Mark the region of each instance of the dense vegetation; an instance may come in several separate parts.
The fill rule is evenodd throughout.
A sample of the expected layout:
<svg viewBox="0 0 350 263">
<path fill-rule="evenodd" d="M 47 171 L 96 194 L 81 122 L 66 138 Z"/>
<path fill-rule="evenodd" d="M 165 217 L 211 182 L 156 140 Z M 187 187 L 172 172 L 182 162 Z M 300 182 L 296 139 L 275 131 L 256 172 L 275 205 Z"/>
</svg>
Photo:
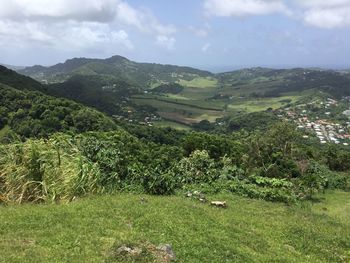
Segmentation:
<svg viewBox="0 0 350 263">
<path fill-rule="evenodd" d="M 19 71 L 44 83 L 54 83 L 48 86 L 47 94 L 70 99 L 98 109 L 108 114 L 121 116 L 132 121 L 143 122 L 145 118 L 154 115 L 158 115 L 167 120 L 180 124 L 188 125 L 205 121 L 213 122 L 218 118 L 226 118 L 238 114 L 264 111 L 268 109 L 277 109 L 300 100 L 307 94 L 313 96 L 322 91 L 328 96 L 337 98 L 350 95 L 350 75 L 342 72 L 328 70 L 308 69 L 299 68 L 289 69 L 251 68 L 216 74 L 192 68 L 148 63 L 138 63 L 119 56 L 115 56 L 105 59 L 74 58 L 50 67 L 35 66 L 26 68 Z M 206 126 L 205 130 L 212 129 L 205 123 L 201 123 Z M 128 114 L 132 112 L 142 112 L 142 114 Z"/>
<path fill-rule="evenodd" d="M 120 56 L 114 56 L 107 59 L 100 59 L 78 58 L 70 59 L 63 63 L 58 64 L 51 67 L 45 67 L 39 66 L 29 67 L 19 71 L 21 73 L 35 78 L 39 80 L 45 80 L 51 82 L 61 82 L 66 80 L 75 75 L 102 75 L 107 78 L 115 78 L 115 76 L 119 76 L 120 80 L 128 82 L 132 85 L 145 88 L 150 86 L 154 83 L 158 83 L 159 81 L 168 82 L 174 82 L 178 78 L 177 74 L 183 74 L 187 76 L 187 78 L 192 79 L 196 76 L 207 76 L 212 74 L 208 72 L 188 67 L 182 67 L 170 65 L 163 65 L 151 63 L 137 63 Z"/>
<path fill-rule="evenodd" d="M 63 83 L 53 84 L 48 87 L 48 93 L 57 97 L 62 97 L 76 101 L 95 108 L 110 115 L 125 114 L 127 106 L 129 106 L 128 101 L 131 95 L 139 93 L 138 89 L 134 88 L 127 83 L 116 79 L 112 79 L 108 80 L 100 76 L 82 76 L 76 75 Z"/>
<path fill-rule="evenodd" d="M 10 86 L 14 86 L 18 89 L 23 90 L 27 90 L 44 91 L 45 89 L 43 85 L 36 81 L 28 77 L 18 74 L 15 72 L 5 67 L 0 65 L 0 83 L 5 84 Z"/>
<path fill-rule="evenodd" d="M 119 257 L 115 252 L 123 243 L 143 248 L 139 262 L 157 262 L 156 245 L 171 242 L 180 261 L 189 262 L 257 261 L 310 262 L 347 262 L 349 258 L 349 216 L 344 209 L 348 196 L 346 192 L 336 192 L 337 201 L 326 207 L 323 201 L 317 211 L 311 211 L 310 204 L 323 198 L 327 189 L 348 189 L 350 151 L 339 146 L 322 146 L 304 138 L 294 125 L 276 118 L 271 109 L 262 112 L 229 116 L 218 120 L 218 126 L 205 120 L 193 125 L 194 131 L 180 131 L 173 129 L 138 125 L 128 121 L 116 120 L 86 105 L 92 106 L 112 115 L 130 108 L 128 98 L 137 90 L 121 79 L 109 79 L 99 76 L 73 76 L 67 82 L 45 86 L 5 69 L 0 74 L 0 210 L 1 256 L 6 262 L 17 261 L 47 262 L 61 260 L 72 262 L 78 261 L 135 262 L 134 258 Z M 85 65 L 86 60 L 69 60 L 70 70 L 98 68 L 105 70 L 99 61 L 89 61 L 89 67 Z M 205 204 L 208 199 L 230 200 L 227 210 L 219 210 Z M 176 93 L 184 88 L 178 84 L 161 86 L 157 92 Z M 71 202 L 90 195 L 96 196 L 66 205 L 56 206 L 49 203 Z M 107 63 L 130 63 L 119 57 L 115 57 Z M 195 198 L 184 199 L 183 195 L 190 196 L 197 191 L 203 204 Z M 135 108 L 138 114 L 149 113 L 150 109 Z M 48 205 L 38 206 L 23 203 L 44 203 Z M 157 71 L 159 65 L 147 65 Z M 4 206 L 10 204 L 25 204 L 22 206 Z M 337 210 L 335 219 L 332 208 Z M 286 206 L 277 203 L 296 204 Z M 169 197 L 158 197 L 154 195 L 164 195 Z M 243 197 L 263 200 L 249 200 Z M 170 72 L 162 72 L 168 77 Z M 55 66 L 64 69 L 65 65 Z"/>
<path fill-rule="evenodd" d="M 184 90 L 184 87 L 177 83 L 170 83 L 168 84 L 163 84 L 159 86 L 155 87 L 157 88 L 152 89 L 152 92 L 160 93 L 164 93 L 177 94 Z"/>
<path fill-rule="evenodd" d="M 120 191 L 133 191 L 154 194 L 170 194 L 191 189 L 213 193 L 227 191 L 246 196 L 274 201 L 292 202 L 311 198 L 314 194 L 327 188 L 347 188 L 347 178 L 336 171 L 347 171 L 350 153 L 340 148 L 321 148 L 304 140 L 291 124 L 280 122 L 270 111 L 232 117 L 222 120 L 225 125 L 215 128 L 208 122 L 201 122 L 194 128 L 212 132 L 182 132 L 167 128 L 144 127 L 123 122 L 118 125 L 113 120 L 99 112 L 66 99 L 51 97 L 40 92 L 20 88 L 21 90 L 1 84 L 0 115 L 1 141 L 8 143 L 0 146 L 0 192 L 3 200 L 7 202 L 15 202 L 49 200 L 69 200 L 75 197 L 91 193 L 112 193 Z M 55 89 L 57 96 L 62 93 L 67 97 L 75 97 L 82 93 L 81 101 L 89 105 L 94 103 L 88 98 L 103 96 L 98 94 L 99 77 L 91 77 L 88 81 L 75 76 L 63 90 Z M 111 92 L 120 95 L 124 92 L 122 81 L 120 86 L 111 86 Z M 23 77 L 11 71 L 15 80 Z"/>
<path fill-rule="evenodd" d="M 109 130 L 117 128 L 115 123 L 106 116 L 99 112 L 68 100 L 48 96 L 36 91 L 22 91 L 0 84 L 0 129 L 7 125 L 12 129 L 0 139 L 4 141 L 14 135 L 18 135 L 23 138 L 34 137 L 46 137 L 56 132 L 63 131 L 82 132 L 92 130 Z"/>
<path fill-rule="evenodd" d="M 137 133 L 141 140 L 122 130 L 108 133 L 89 133 L 78 135 L 56 135 L 47 140 L 28 140 L 24 143 L 18 142 L 1 146 L 0 150 L 1 191 L 3 198 L 7 202 L 15 202 L 49 200 L 67 200 L 90 193 L 113 193 L 121 191 L 133 191 L 154 194 L 170 194 L 188 189 L 196 189 L 206 193 L 214 193 L 228 191 L 251 197 L 274 201 L 292 202 L 311 198 L 316 193 L 325 189 L 346 188 L 348 178 L 331 170 L 348 170 L 347 161 L 350 157 L 350 153 L 333 149 L 320 152 L 312 146 L 306 146 L 294 128 L 283 122 L 271 127 L 263 136 L 258 133 L 229 136 L 201 133 L 179 133 L 177 139 L 168 134 L 172 139 L 160 139 L 155 137 L 155 142 L 151 141 L 152 136 L 146 129 L 143 134 Z"/>
<path fill-rule="evenodd" d="M 250 84 L 253 86 L 255 85 L 260 87 L 262 91 L 256 91 L 253 95 L 272 97 L 280 96 L 282 93 L 307 90 L 316 88 L 325 91 L 334 96 L 339 97 L 350 94 L 349 85 L 350 80 L 349 75 L 329 70 L 303 69 L 304 68 L 287 69 L 283 69 L 253 68 L 251 69 L 247 69 L 224 73 L 218 74 L 218 78 L 222 86 L 232 86 L 232 87 Z"/>
</svg>

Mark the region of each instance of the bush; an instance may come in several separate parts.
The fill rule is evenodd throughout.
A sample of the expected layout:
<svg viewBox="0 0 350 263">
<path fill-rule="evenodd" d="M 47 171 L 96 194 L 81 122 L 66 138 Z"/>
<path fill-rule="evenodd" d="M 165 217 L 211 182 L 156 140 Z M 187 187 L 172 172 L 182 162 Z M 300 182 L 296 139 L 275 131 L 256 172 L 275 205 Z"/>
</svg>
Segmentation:
<svg viewBox="0 0 350 263">
<path fill-rule="evenodd" d="M 0 148 L 0 181 L 2 184 L 0 187 L 0 195 L 8 202 L 16 203 L 45 201 L 50 200 L 54 201 L 61 200 L 69 200 L 76 196 L 80 196 L 89 193 L 94 193 L 101 192 L 101 189 L 97 182 L 100 174 L 97 166 L 89 161 L 79 153 L 76 147 L 68 142 L 67 137 L 61 136 L 47 141 L 41 140 L 29 140 L 24 143 L 16 143 L 8 145 L 2 145 Z"/>
<path fill-rule="evenodd" d="M 178 175 L 181 179 L 180 180 L 182 184 L 201 183 L 210 183 L 219 178 L 219 174 L 215 166 L 214 160 L 210 158 L 208 152 L 204 150 L 202 151 L 196 150 L 188 157 L 184 158 L 176 165 L 175 170 Z"/>
<path fill-rule="evenodd" d="M 173 194 L 177 186 L 176 178 L 175 174 L 172 170 L 164 171 L 161 170 L 157 168 L 154 169 L 145 171 L 143 180 L 143 184 L 145 192 L 149 194 L 162 195 L 166 195 Z"/>
</svg>

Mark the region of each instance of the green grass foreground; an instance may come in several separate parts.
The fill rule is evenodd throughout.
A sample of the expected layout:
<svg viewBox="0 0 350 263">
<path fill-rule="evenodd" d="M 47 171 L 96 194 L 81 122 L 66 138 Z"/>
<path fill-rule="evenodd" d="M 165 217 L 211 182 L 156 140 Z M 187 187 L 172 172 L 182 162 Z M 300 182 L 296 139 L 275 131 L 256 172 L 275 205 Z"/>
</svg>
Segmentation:
<svg viewBox="0 0 350 263">
<path fill-rule="evenodd" d="M 284 204 L 255 200 L 224 194 L 210 197 L 210 199 L 227 200 L 228 209 L 220 209 L 180 196 L 163 197 L 125 194 L 110 196 L 98 196 L 80 199 L 68 204 L 47 204 L 39 205 L 27 204 L 0 207 L 0 262 L 124 262 L 113 256 L 113 251 L 122 244 L 150 244 L 171 243 L 178 262 L 350 262 L 350 192 L 331 192 L 321 196 L 320 202 L 288 206 Z M 155 262 L 148 257 L 137 261 L 130 260 L 125 262 Z M 143 196 L 147 200 L 144 202 L 139 201 Z"/>
</svg>

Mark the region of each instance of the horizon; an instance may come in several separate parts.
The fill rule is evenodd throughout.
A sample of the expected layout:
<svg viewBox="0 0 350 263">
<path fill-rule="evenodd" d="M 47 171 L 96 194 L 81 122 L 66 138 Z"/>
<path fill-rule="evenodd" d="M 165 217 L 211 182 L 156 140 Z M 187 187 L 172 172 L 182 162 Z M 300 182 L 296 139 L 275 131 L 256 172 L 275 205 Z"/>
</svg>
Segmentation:
<svg viewBox="0 0 350 263">
<path fill-rule="evenodd" d="M 212 65 L 186 65 L 167 63 L 160 63 L 152 61 L 137 61 L 124 56 L 118 55 L 113 55 L 109 57 L 75 57 L 67 58 L 63 60 L 53 64 L 49 64 L 45 65 L 41 64 L 23 65 L 16 65 L 4 63 L 0 60 L 0 65 L 7 67 L 20 68 L 25 68 L 37 66 L 50 67 L 59 64 L 63 64 L 69 60 L 76 59 L 99 59 L 104 60 L 116 56 L 120 56 L 137 63 L 153 63 L 165 65 L 171 65 L 183 67 L 189 67 L 201 70 L 208 71 L 214 74 L 243 70 L 245 69 L 262 68 L 281 70 L 286 69 L 294 69 L 299 68 L 310 69 L 333 70 L 338 71 L 345 70 L 349 70 L 350 66 L 344 65 L 306 65 L 302 66 L 298 65 L 241 65 L 222 65 L 218 66 Z"/>
<path fill-rule="evenodd" d="M 350 0 L 331 0 L 327 2 L 320 0 L 204 0 L 167 2 L 156 0 L 78 0 L 74 1 L 64 0 L 41 0 L 33 2 L 26 0 L 14 0 L 3 3 L 0 12 L 0 62 L 9 65 L 19 66 L 42 65 L 46 66 L 53 65 L 74 57 L 89 57 L 104 58 L 119 54 L 134 61 L 188 66 L 216 71 L 221 68 L 231 69 L 257 67 L 285 68 L 298 67 L 316 67 L 338 69 L 348 68 L 350 57 L 348 50 L 350 43 Z"/>
</svg>

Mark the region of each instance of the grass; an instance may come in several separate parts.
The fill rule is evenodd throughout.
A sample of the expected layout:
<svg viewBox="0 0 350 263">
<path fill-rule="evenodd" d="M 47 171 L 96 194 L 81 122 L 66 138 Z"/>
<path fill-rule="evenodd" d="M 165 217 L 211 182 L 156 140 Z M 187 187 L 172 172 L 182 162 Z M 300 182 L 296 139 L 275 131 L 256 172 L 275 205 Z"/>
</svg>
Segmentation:
<svg viewBox="0 0 350 263">
<path fill-rule="evenodd" d="M 125 262 L 114 257 L 112 253 L 120 244 L 150 244 L 171 243 L 178 262 L 350 262 L 350 220 L 345 220 L 350 215 L 348 210 L 350 193 L 340 192 L 333 192 L 324 196 L 325 200 L 321 203 L 298 206 L 287 206 L 283 204 L 247 199 L 233 195 L 224 194 L 210 197 L 210 199 L 227 200 L 228 209 L 220 209 L 178 196 L 162 197 L 144 196 L 148 202 L 140 202 L 141 195 L 120 194 L 113 196 L 97 196 L 74 201 L 73 203 L 52 205 L 34 205 L 28 204 L 17 206 L 0 207 L 0 249 L 1 253 L 0 262 Z M 147 254 L 145 258 L 135 262 L 150 262 Z M 332 212 L 324 214 L 325 208 Z M 335 203 L 338 208 L 334 210 L 332 208 Z"/>
<path fill-rule="evenodd" d="M 168 100 L 164 99 L 160 100 L 156 98 L 151 98 L 147 97 L 147 98 L 134 97 L 133 102 L 140 105 L 149 105 L 157 108 L 159 115 L 165 119 L 179 123 L 188 124 L 195 123 L 205 119 L 207 119 L 211 121 L 215 121 L 215 119 L 223 116 L 223 112 L 218 110 L 213 110 L 209 108 L 208 109 L 202 108 L 198 108 L 201 106 L 192 105 L 188 102 L 184 103 L 185 104 L 180 104 L 175 101 Z"/>
<path fill-rule="evenodd" d="M 206 88 L 213 88 L 217 86 L 218 84 L 218 80 L 214 78 L 208 77 L 197 77 L 189 81 L 187 80 L 181 79 L 177 82 L 181 85 L 187 87 Z"/>
<path fill-rule="evenodd" d="M 302 99 L 312 95 L 315 91 L 309 90 L 297 93 L 286 93 L 279 97 L 267 98 L 253 98 L 251 97 L 239 98 L 242 94 L 246 95 L 253 91 L 255 92 L 259 90 L 259 87 L 246 85 L 238 90 L 232 87 L 220 88 L 204 87 L 200 88 L 188 87 L 178 94 L 171 94 L 155 95 L 151 94 L 143 95 L 137 95 L 132 98 L 134 103 L 141 105 L 149 105 L 155 107 L 160 115 L 168 120 L 178 123 L 189 124 L 196 123 L 202 120 L 207 120 L 213 123 L 218 118 L 239 113 L 248 113 L 264 111 L 269 108 L 276 109 L 286 105 L 286 100 L 290 100 L 290 103 L 294 103 Z M 216 100 L 210 99 L 218 92 L 234 97 L 232 99 L 220 100 Z"/>
<path fill-rule="evenodd" d="M 288 99 L 292 103 L 302 98 L 305 95 L 287 94 L 281 97 L 271 98 L 259 98 L 237 99 L 228 102 L 217 100 L 191 99 L 190 94 L 187 94 L 184 100 L 180 98 L 186 95 L 153 96 L 154 95 L 135 96 L 133 99 L 134 102 L 141 105 L 149 105 L 158 109 L 158 113 L 163 117 L 169 120 L 186 124 L 196 123 L 202 120 L 207 120 L 214 122 L 217 118 L 221 118 L 228 114 L 234 114 L 238 112 L 243 112 L 247 113 L 263 111 L 269 108 L 277 109 L 285 105 L 284 101 Z M 227 104 L 227 110 L 223 111 L 226 102 Z"/>
<path fill-rule="evenodd" d="M 180 130 L 191 130 L 191 127 L 183 124 L 172 121 L 164 120 L 160 121 L 158 121 L 153 124 L 158 127 L 169 127 Z"/>
<path fill-rule="evenodd" d="M 297 100 L 301 98 L 301 96 L 295 96 L 289 95 L 291 96 L 284 96 L 272 98 L 256 98 L 244 99 L 240 100 L 228 105 L 229 110 L 236 110 L 243 111 L 248 113 L 252 112 L 263 111 L 269 108 L 277 109 L 285 105 L 286 104 L 282 101 L 287 99 L 291 100 L 291 103 L 293 103 L 297 101 Z"/>
</svg>

